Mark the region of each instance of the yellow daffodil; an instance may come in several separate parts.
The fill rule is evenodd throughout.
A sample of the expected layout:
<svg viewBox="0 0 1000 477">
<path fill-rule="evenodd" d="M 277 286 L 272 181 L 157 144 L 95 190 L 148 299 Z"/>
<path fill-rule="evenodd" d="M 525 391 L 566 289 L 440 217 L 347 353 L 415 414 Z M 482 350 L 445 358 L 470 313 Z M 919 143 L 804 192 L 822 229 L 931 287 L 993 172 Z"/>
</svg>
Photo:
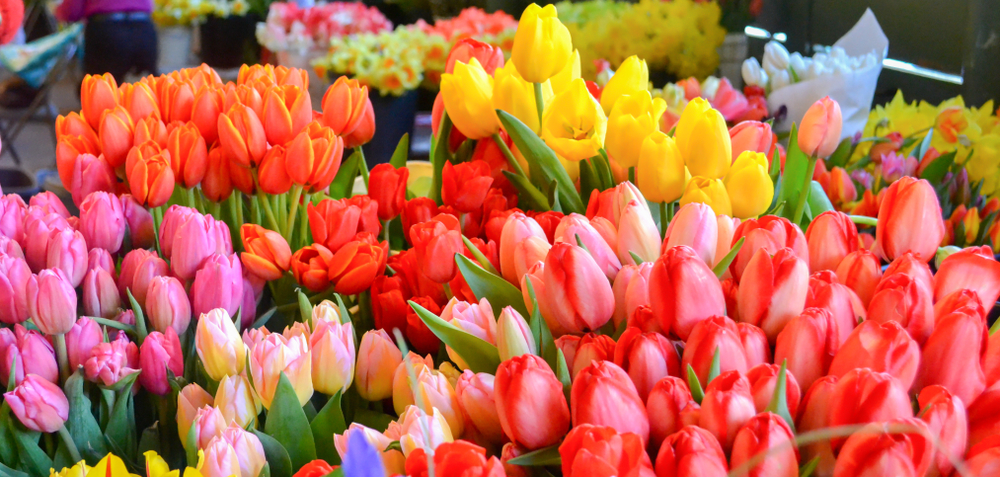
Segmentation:
<svg viewBox="0 0 1000 477">
<path fill-rule="evenodd" d="M 596 156 L 603 147 L 607 125 L 607 119 L 601 107 L 591 95 L 582 79 L 575 79 L 566 90 L 555 96 L 543 115 L 542 138 L 559 156 L 569 161 L 577 161 Z"/>
</svg>

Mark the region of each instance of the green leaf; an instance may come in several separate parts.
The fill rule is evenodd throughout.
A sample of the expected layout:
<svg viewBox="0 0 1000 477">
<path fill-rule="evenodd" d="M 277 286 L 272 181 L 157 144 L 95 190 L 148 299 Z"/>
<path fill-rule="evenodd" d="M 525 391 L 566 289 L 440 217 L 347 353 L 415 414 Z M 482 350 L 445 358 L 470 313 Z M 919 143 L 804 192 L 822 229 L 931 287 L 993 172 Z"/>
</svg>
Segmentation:
<svg viewBox="0 0 1000 477">
<path fill-rule="evenodd" d="M 313 307 L 309 299 L 301 289 L 297 289 L 297 299 L 302 322 L 306 323 L 310 323 L 311 321 Z"/>
<path fill-rule="evenodd" d="M 442 115 L 441 123 L 431 151 L 430 160 L 433 166 L 432 187 L 431 185 L 429 197 L 440 204 L 441 200 L 440 194 L 442 183 L 442 173 L 445 162 L 451 161 L 451 154 L 449 150 L 449 138 L 452 127 L 452 122 L 446 111 Z"/>
<path fill-rule="evenodd" d="M 270 319 L 274 316 L 277 311 L 277 307 L 273 307 L 267 311 L 259 317 L 256 320 L 250 327 L 254 329 L 258 329 L 264 327 Z"/>
<path fill-rule="evenodd" d="M 529 326 L 532 331 L 533 337 L 539 348 L 539 354 L 549 365 L 552 369 L 556 369 L 558 364 L 558 349 L 555 345 L 553 337 L 547 323 L 541 315 L 537 297 L 531 280 L 526 280 L 529 294 L 533 304 L 532 311 L 529 322 Z"/>
<path fill-rule="evenodd" d="M 7 466 L 0 462 L 0 474 L 10 477 L 30 477 L 29 474 L 11 468 Z"/>
<path fill-rule="evenodd" d="M 18 454 L 22 468 L 30 474 L 36 476 L 43 476 L 47 474 L 53 466 L 52 459 L 39 447 L 38 443 L 39 433 L 23 430 L 15 425 L 12 428 L 16 445 L 18 450 Z"/>
<path fill-rule="evenodd" d="M 951 151 L 936 158 L 924 169 L 920 175 L 921 178 L 927 180 L 933 184 L 940 183 L 954 163 L 957 151 Z"/>
<path fill-rule="evenodd" d="M 701 384 L 692 366 L 688 363 L 687 370 L 687 375 L 688 383 L 692 396 L 693 400 L 700 405 L 704 397 L 704 392 Z"/>
<path fill-rule="evenodd" d="M 336 200 L 351 197 L 354 184 L 359 171 L 359 163 L 363 160 L 361 155 L 356 150 L 342 163 L 336 175 L 329 188 L 329 195 L 331 199 Z"/>
<path fill-rule="evenodd" d="M 292 465 L 287 451 L 279 442 L 269 435 L 254 429 L 252 431 L 259 439 L 264 450 L 266 460 L 270 468 L 271 477 L 292 477 Z"/>
<path fill-rule="evenodd" d="M 160 449 L 160 438 L 159 423 L 154 421 L 154 424 L 144 430 L 141 435 L 138 446 L 137 453 L 139 455 L 151 450 L 156 451 Z"/>
<path fill-rule="evenodd" d="M 339 461 L 339 455 L 334 445 L 333 434 L 343 434 L 347 428 L 341 404 L 343 394 L 339 392 L 328 400 L 322 409 L 312 421 L 310 425 L 316 446 L 317 457 L 333 464 Z"/>
<path fill-rule="evenodd" d="M 78 370 L 67 378 L 64 387 L 69 404 L 68 418 L 65 425 L 83 458 L 91 463 L 95 463 L 105 456 L 108 452 L 101 427 L 91 411 L 91 401 L 83 389 L 84 381 L 82 370 Z"/>
<path fill-rule="evenodd" d="M 405 167 L 409 156 L 409 133 L 405 133 L 400 139 L 394 152 L 390 159 L 390 163 L 394 168 L 399 169 Z"/>
<path fill-rule="evenodd" d="M 434 334 L 466 361 L 473 372 L 483 372 L 494 374 L 501 361 L 496 347 L 489 343 L 471 334 L 457 328 L 415 302 L 409 301 L 411 307 Z"/>
<path fill-rule="evenodd" d="M 643 259 L 633 252 L 629 250 L 629 253 L 635 262 L 637 266 L 642 264 L 645 261 Z"/>
<path fill-rule="evenodd" d="M 570 372 L 563 352 L 559 349 L 557 349 L 557 360 L 556 375 L 563 386 L 564 395 L 567 403 L 571 403 L 571 395 L 572 377 Z"/>
<path fill-rule="evenodd" d="M 477 298 L 487 298 L 494 310 L 501 310 L 507 306 L 511 306 L 523 316 L 527 316 L 529 314 L 524 302 L 523 296 L 520 290 L 501 277 L 488 272 L 465 256 L 456 254 L 455 258 L 463 277 Z"/>
<path fill-rule="evenodd" d="M 16 445 L 12 431 L 13 424 L 11 421 L 9 407 L 3 406 L 0 412 L 0 462 L 12 465 L 17 467 L 17 460 Z"/>
<path fill-rule="evenodd" d="M 599 190 L 600 185 L 598 177 L 589 160 L 583 160 L 578 162 L 580 169 L 580 194 L 582 198 L 589 198 L 594 190 Z"/>
<path fill-rule="evenodd" d="M 816 456 L 799 468 L 799 477 L 811 477 L 818 465 L 821 456 Z"/>
<path fill-rule="evenodd" d="M 721 363 L 720 348 L 716 347 L 710 367 L 708 378 L 706 381 L 706 386 L 714 380 L 721 372 Z"/>
<path fill-rule="evenodd" d="M 615 183 L 611 171 L 608 157 L 606 152 L 603 148 L 599 150 L 599 155 L 594 157 L 595 163 L 595 171 L 600 177 L 602 187 L 601 190 L 609 189 L 615 186 Z"/>
<path fill-rule="evenodd" d="M 819 215 L 825 212 L 834 210 L 834 207 L 826 193 L 818 182 L 814 180 L 811 181 L 809 195 L 807 199 L 807 204 L 814 218 Z"/>
<path fill-rule="evenodd" d="M 847 163 L 853 150 L 851 138 L 844 138 L 838 145 L 836 149 L 827 160 L 827 165 L 829 169 L 836 167 L 844 167 Z"/>
<path fill-rule="evenodd" d="M 931 127 L 923 139 L 911 152 L 910 156 L 914 157 L 918 162 L 922 159 L 925 153 L 929 150 L 931 146 L 932 138 L 935 128 Z"/>
<path fill-rule="evenodd" d="M 506 170 L 503 173 L 519 192 L 519 205 L 527 210 L 546 211 L 551 210 L 550 205 L 546 196 L 526 178 Z"/>
<path fill-rule="evenodd" d="M 339 467 L 332 472 L 326 475 L 325 477 L 344 477 L 343 470 L 341 467 Z"/>
<path fill-rule="evenodd" d="M 117 392 L 116 400 L 108 424 L 105 429 L 105 436 L 109 444 L 113 447 L 117 446 L 125 455 L 118 455 L 124 459 L 133 459 L 135 443 L 135 416 L 132 389 L 134 383 L 140 372 L 134 372 L 120 379 L 118 383 L 123 383 L 121 390 Z"/>
<path fill-rule="evenodd" d="M 732 262 L 737 256 L 745 241 L 745 237 L 741 237 L 732 247 L 731 249 L 713 269 L 713 271 L 717 277 L 721 278 Z"/>
<path fill-rule="evenodd" d="M 136 323 L 135 323 L 137 338 L 137 346 L 140 346 L 148 334 L 144 315 L 141 307 L 136 300 L 129 289 L 126 290 L 130 302 Z"/>
<path fill-rule="evenodd" d="M 317 457 L 315 443 L 310 425 L 297 396 L 295 389 L 286 375 L 282 372 L 266 419 L 265 432 L 279 442 L 288 452 L 293 468 L 300 468 Z"/>
<path fill-rule="evenodd" d="M 793 124 L 788 144 L 784 172 L 782 175 L 782 186 L 779 195 L 778 202 L 784 201 L 790 204 L 797 204 L 799 196 L 805 183 L 809 160 L 805 153 L 800 150 L 797 143 L 797 127 Z M 787 207 L 786 211 L 791 212 Z"/>
<path fill-rule="evenodd" d="M 473 255 L 480 266 L 488 272 L 495 275 L 499 275 L 499 273 L 485 255 L 463 234 L 462 239 L 466 247 Z"/>
<path fill-rule="evenodd" d="M 198 463 L 198 444 L 197 440 L 198 436 L 198 418 L 195 417 L 184 441 L 184 446 L 186 453 L 187 467 L 196 467 Z"/>
<path fill-rule="evenodd" d="M 989 334 L 992 335 L 997 332 L 1000 328 L 1000 319 L 998 319 L 991 327 L 989 330 Z"/>
<path fill-rule="evenodd" d="M 557 466 L 561 465 L 561 458 L 559 452 L 559 444 L 529 452 L 509 460 L 507 463 L 522 466 Z"/>
<path fill-rule="evenodd" d="M 573 182 L 553 150 L 546 145 L 533 131 L 513 115 L 501 110 L 497 110 L 498 117 L 520 152 L 530 164 L 536 166 L 542 173 L 542 177 L 536 177 L 543 183 L 547 183 L 552 180 L 556 181 L 560 196 L 566 206 L 566 213 L 574 212 L 584 213 L 586 209 L 577 191 Z"/>
<path fill-rule="evenodd" d="M 351 316 L 348 309 L 345 304 L 340 294 L 335 294 L 338 305 L 339 310 L 342 323 L 352 322 Z"/>
<path fill-rule="evenodd" d="M 787 359 L 783 361 L 779 371 L 778 378 L 774 393 L 766 411 L 776 413 L 786 421 L 794 434 L 795 431 L 794 419 L 791 416 L 787 401 L 787 378 L 786 374 L 787 366 Z"/>
</svg>

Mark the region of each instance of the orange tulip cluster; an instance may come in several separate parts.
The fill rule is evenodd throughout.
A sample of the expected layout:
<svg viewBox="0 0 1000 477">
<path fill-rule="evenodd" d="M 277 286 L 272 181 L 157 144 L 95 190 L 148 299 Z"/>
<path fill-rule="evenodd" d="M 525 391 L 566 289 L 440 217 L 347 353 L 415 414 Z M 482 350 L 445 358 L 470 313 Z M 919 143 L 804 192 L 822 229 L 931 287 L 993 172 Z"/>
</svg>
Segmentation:
<svg viewBox="0 0 1000 477">
<path fill-rule="evenodd" d="M 207 64 L 155 77 L 149 76 L 136 83 L 118 85 L 110 74 L 85 76 L 81 96 L 82 110 L 57 118 L 57 167 L 63 183 L 78 203 L 92 191 L 118 192 L 127 189 L 143 206 L 158 207 L 166 204 L 178 185 L 188 190 L 199 186 L 204 196 L 215 203 L 227 199 L 235 189 L 245 193 L 284 194 L 297 185 L 309 193 L 328 188 L 340 166 L 344 147 L 358 147 L 374 136 L 374 116 L 367 89 L 356 82 L 342 77 L 328 91 L 323 101 L 323 112 L 312 111 L 307 71 L 293 68 L 254 65 L 241 68 L 236 82 L 224 82 Z"/>
</svg>

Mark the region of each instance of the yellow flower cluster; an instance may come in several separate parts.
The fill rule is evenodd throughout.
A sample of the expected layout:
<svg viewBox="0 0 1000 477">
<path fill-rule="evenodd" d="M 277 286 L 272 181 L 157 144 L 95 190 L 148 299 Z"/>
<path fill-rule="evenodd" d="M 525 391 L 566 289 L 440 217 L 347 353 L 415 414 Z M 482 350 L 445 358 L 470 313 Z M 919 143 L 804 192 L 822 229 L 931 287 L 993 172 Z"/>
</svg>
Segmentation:
<svg viewBox="0 0 1000 477">
<path fill-rule="evenodd" d="M 650 69 L 666 71 L 679 78 L 694 76 L 703 78 L 715 70 L 719 62 L 717 48 L 723 43 L 726 32 L 720 25 L 720 10 L 717 2 L 696 2 L 692 0 L 640 0 L 636 3 L 618 2 L 610 0 L 593 0 L 578 3 L 562 2 L 557 5 L 561 18 L 569 30 L 576 48 L 580 51 L 583 77 L 593 79 L 595 75 L 594 60 L 606 60 L 612 65 L 619 65 L 627 56 L 636 55 L 645 59 Z"/>
<path fill-rule="evenodd" d="M 244 0 L 229 1 L 225 0 L 155 0 L 155 6 L 152 16 L 155 23 L 162 26 L 185 26 L 209 16 L 227 17 L 231 15 L 243 16 L 250 11 L 250 4 Z"/>
<path fill-rule="evenodd" d="M 332 39 L 328 55 L 314 60 L 312 64 L 321 78 L 331 75 L 349 75 L 368 87 L 379 90 L 382 95 L 392 94 L 398 96 L 419 86 L 424 77 L 424 60 L 430 52 L 442 48 L 430 36 L 419 30 L 400 26 L 391 32 L 371 33 Z M 447 51 L 442 54 L 446 57 Z"/>
<path fill-rule="evenodd" d="M 1000 119 L 996 116 L 993 101 L 989 101 L 979 108 L 966 106 L 961 95 L 936 105 L 923 101 L 906 102 L 901 91 L 885 106 L 876 106 L 871 112 L 862 137 L 882 137 L 896 131 L 904 137 L 925 135 L 928 128 L 934 127 L 931 146 L 942 154 L 957 150 L 955 161 L 965 166 L 971 185 L 983 181 L 981 192 L 984 196 L 1000 196 L 1000 130 L 997 126 Z M 864 141 L 856 150 L 852 162 L 868 156 L 873 143 Z"/>
</svg>

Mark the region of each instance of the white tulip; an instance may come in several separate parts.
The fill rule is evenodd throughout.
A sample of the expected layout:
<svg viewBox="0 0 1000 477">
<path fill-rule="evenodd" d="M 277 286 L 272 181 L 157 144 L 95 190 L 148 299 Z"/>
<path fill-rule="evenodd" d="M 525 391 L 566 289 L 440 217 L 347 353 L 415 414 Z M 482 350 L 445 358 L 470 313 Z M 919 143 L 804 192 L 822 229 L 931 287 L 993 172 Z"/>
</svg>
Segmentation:
<svg viewBox="0 0 1000 477">
<path fill-rule="evenodd" d="M 781 70 L 771 77 L 771 91 L 777 90 L 789 85 L 791 83 L 789 74 L 787 70 Z"/>
<path fill-rule="evenodd" d="M 764 53 L 763 62 L 766 67 L 769 63 L 779 70 L 783 70 L 787 68 L 789 63 L 789 54 L 786 48 L 781 44 L 775 41 L 771 41 L 766 44 Z"/>
<path fill-rule="evenodd" d="M 763 75 L 767 75 L 762 70 L 759 62 L 755 57 L 751 57 L 743 62 L 741 71 L 744 82 L 749 85 L 764 87 L 766 86 L 766 80 L 763 79 Z"/>
</svg>

